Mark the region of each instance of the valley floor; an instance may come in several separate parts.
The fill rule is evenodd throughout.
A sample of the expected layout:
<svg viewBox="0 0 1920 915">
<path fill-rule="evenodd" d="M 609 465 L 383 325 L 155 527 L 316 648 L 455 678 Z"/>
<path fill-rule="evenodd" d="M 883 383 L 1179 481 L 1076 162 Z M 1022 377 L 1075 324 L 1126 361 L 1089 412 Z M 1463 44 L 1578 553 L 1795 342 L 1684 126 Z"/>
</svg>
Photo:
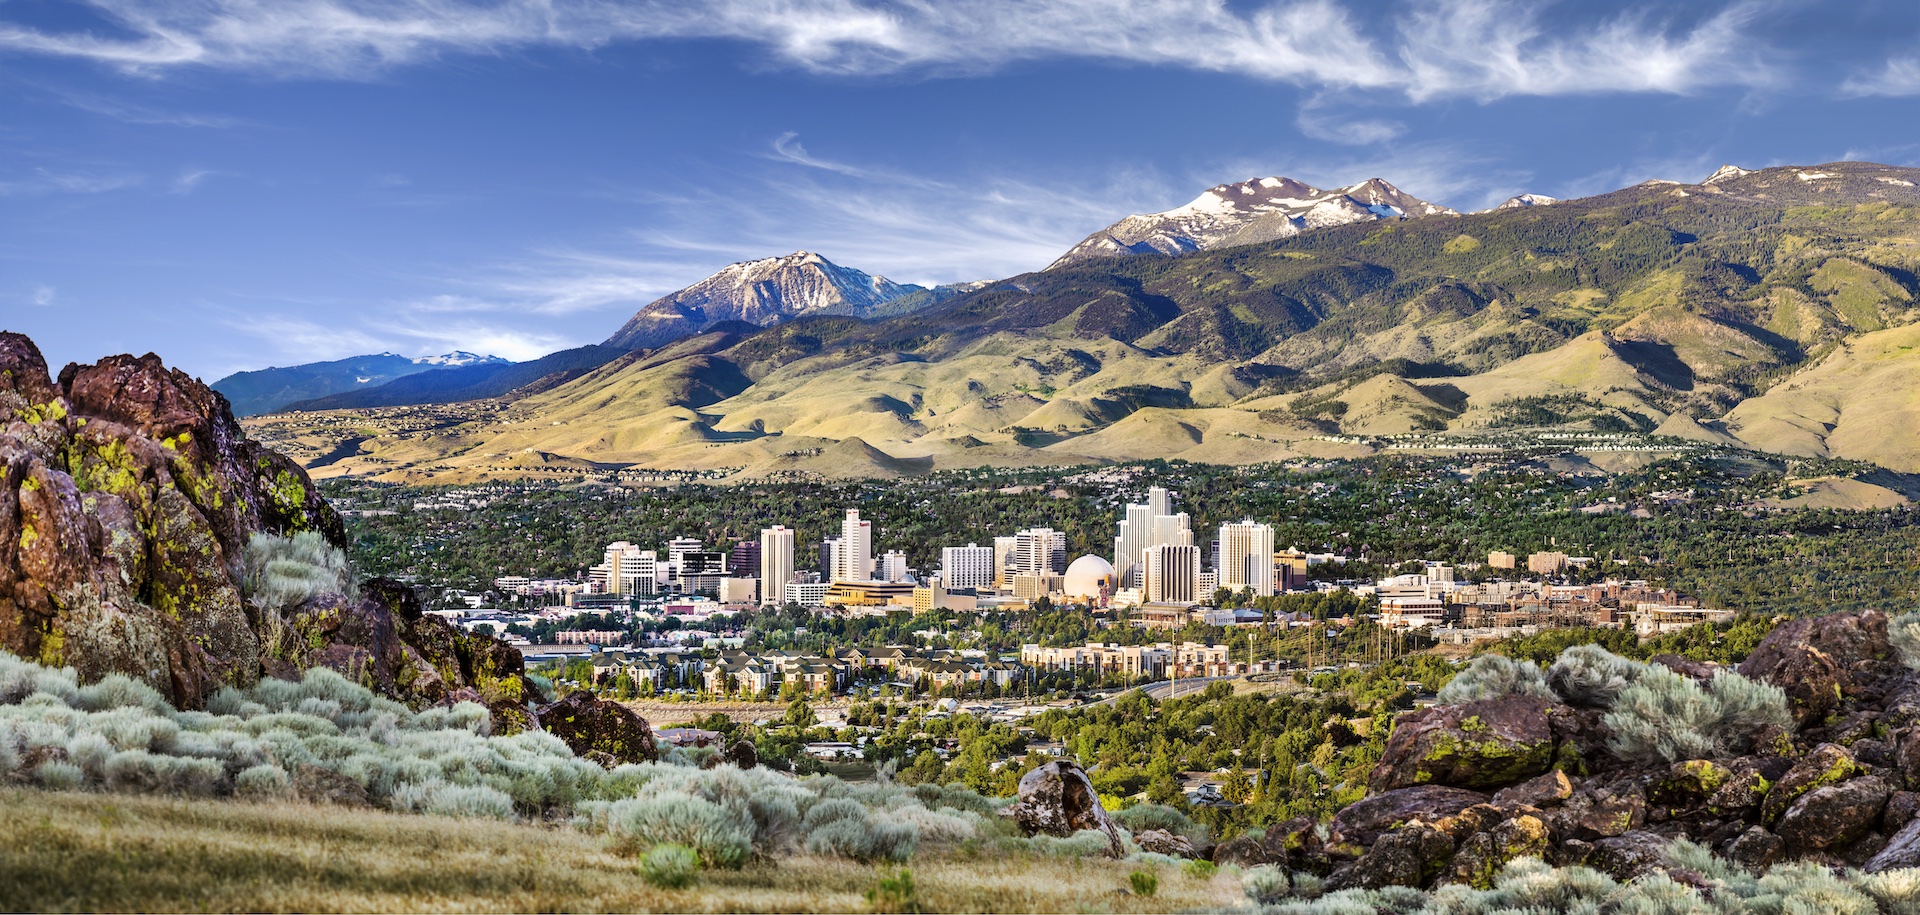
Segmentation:
<svg viewBox="0 0 1920 915">
<path fill-rule="evenodd" d="M 676 891 L 654 889 L 636 875 L 633 862 L 606 851 L 595 838 L 568 829 L 283 803 L 265 804 L 0 788 L 0 911 L 213 911 L 516 912 L 547 911 L 870 911 L 864 892 L 879 880 L 883 869 L 838 859 L 795 857 L 733 871 L 706 871 L 692 888 Z M 1118 912 L 1217 909 L 1242 903 L 1237 875 L 1225 873 L 1204 880 L 1162 868 L 1158 895 L 1145 899 L 1124 892 L 1133 865 L 1110 861 L 1042 858 L 998 853 L 917 858 L 909 864 L 924 911 L 1049 911 Z"/>
</svg>

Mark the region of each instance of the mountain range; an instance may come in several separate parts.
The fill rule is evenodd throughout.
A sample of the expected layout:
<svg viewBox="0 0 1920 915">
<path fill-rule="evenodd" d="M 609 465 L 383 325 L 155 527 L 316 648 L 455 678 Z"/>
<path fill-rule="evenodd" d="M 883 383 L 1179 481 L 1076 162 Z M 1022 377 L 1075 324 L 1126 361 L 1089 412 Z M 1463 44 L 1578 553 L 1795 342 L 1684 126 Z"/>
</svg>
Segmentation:
<svg viewBox="0 0 1920 915">
<path fill-rule="evenodd" d="M 956 291 L 902 316 L 801 313 L 766 326 L 730 319 L 647 350 L 596 349 L 611 360 L 568 377 L 469 402 L 253 419 L 254 434 L 325 465 L 315 472 L 418 481 L 578 473 L 629 465 L 766 473 L 896 474 L 944 466 L 1055 464 L 1164 457 L 1223 462 L 1369 453 L 1388 435 L 1608 434 L 1715 442 L 1792 455 L 1853 458 L 1920 472 L 1920 170 L 1852 162 L 1756 170 L 1723 169 L 1702 183 L 1650 182 L 1601 195 L 1456 215 L 1437 207 L 1421 216 L 1381 215 L 1241 245 L 1223 222 L 1185 228 L 1198 250 L 1159 255 L 1066 258 L 1045 270 Z"/>
<path fill-rule="evenodd" d="M 509 364 L 505 359 L 458 351 L 437 356 L 409 358 L 390 353 L 355 356 L 340 360 L 235 373 L 210 385 L 228 398 L 236 416 L 249 416 L 278 411 L 293 403 L 348 391 L 373 389 L 400 378 L 438 369 Z"/>
<path fill-rule="evenodd" d="M 1143 254 L 1169 255 L 1277 240 L 1314 229 L 1392 218 L 1459 214 L 1452 210 L 1412 197 L 1378 177 L 1350 187 L 1324 191 L 1285 177 L 1269 177 L 1215 186 L 1182 207 L 1160 213 L 1128 216 L 1078 243 L 1047 268 L 1054 269 L 1095 258 Z"/>
</svg>

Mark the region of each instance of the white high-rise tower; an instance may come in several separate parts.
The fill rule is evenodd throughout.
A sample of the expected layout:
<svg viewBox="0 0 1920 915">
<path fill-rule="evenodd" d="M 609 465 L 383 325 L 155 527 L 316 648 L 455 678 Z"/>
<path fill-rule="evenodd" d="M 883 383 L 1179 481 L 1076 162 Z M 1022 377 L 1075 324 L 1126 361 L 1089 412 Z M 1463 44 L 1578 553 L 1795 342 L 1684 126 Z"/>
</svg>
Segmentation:
<svg viewBox="0 0 1920 915">
<path fill-rule="evenodd" d="M 1274 532 L 1270 525 L 1255 523 L 1248 519 L 1238 523 L 1223 524 L 1219 530 L 1218 585 L 1235 591 L 1250 589 L 1257 596 L 1271 596 L 1274 592 Z"/>
<path fill-rule="evenodd" d="M 1150 487 L 1145 504 L 1127 504 L 1115 542 L 1114 574 L 1118 588 L 1144 588 L 1144 552 L 1151 547 L 1162 545 L 1191 546 L 1193 542 L 1187 514 L 1173 512 L 1171 494 L 1162 487 Z"/>
<path fill-rule="evenodd" d="M 760 590 L 762 604 L 780 604 L 783 598 L 785 585 L 793 578 L 795 531 L 777 525 L 772 528 L 762 530 L 760 534 Z"/>
<path fill-rule="evenodd" d="M 862 520 L 857 510 L 848 510 L 842 526 L 840 544 L 835 554 L 832 581 L 841 582 L 868 581 L 872 576 L 871 522 Z"/>
</svg>

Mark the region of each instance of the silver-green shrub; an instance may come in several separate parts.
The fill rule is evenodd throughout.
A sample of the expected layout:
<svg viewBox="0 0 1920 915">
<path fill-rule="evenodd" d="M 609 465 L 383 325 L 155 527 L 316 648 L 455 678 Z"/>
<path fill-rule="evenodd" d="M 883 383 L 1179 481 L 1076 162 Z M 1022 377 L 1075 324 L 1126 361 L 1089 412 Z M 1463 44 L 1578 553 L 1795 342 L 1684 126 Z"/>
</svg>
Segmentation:
<svg viewBox="0 0 1920 915">
<path fill-rule="evenodd" d="M 1661 667 L 1652 667 L 1618 695 L 1603 720 L 1611 734 L 1607 747 L 1622 760 L 1648 762 L 1659 760 L 1668 762 L 1738 754 L 1750 748 L 1754 733 L 1767 726 L 1790 727 L 1792 722 L 1784 693 L 1776 687 L 1727 671 L 1719 671 L 1709 686 Z"/>
<path fill-rule="evenodd" d="M 327 593 L 353 594 L 357 589 L 354 574 L 343 552 L 331 545 L 318 532 L 306 531 L 287 537 L 257 532 L 250 538 L 241 558 L 242 592 L 259 607 L 278 613 L 293 608 L 315 596 Z"/>
<path fill-rule="evenodd" d="M 1647 665 L 1618 656 L 1597 645 L 1577 645 L 1564 650 L 1547 671 L 1546 678 L 1549 687 L 1565 702 L 1571 705 L 1596 708 L 1606 708 L 1647 669 Z"/>
<path fill-rule="evenodd" d="M 1888 624 L 1889 639 L 1900 661 L 1910 669 L 1920 669 L 1920 612 L 1911 612 L 1892 618 Z"/>
<path fill-rule="evenodd" d="M 50 760 L 42 763 L 34 771 L 35 781 L 42 787 L 52 790 L 73 790 L 83 786 L 87 774 L 79 767 L 67 762 Z"/>
<path fill-rule="evenodd" d="M 1525 696 L 1555 701 L 1556 697 L 1538 666 L 1496 654 L 1485 654 L 1475 659 L 1442 688 L 1437 697 L 1439 704 L 1453 705 L 1508 696 Z"/>
</svg>

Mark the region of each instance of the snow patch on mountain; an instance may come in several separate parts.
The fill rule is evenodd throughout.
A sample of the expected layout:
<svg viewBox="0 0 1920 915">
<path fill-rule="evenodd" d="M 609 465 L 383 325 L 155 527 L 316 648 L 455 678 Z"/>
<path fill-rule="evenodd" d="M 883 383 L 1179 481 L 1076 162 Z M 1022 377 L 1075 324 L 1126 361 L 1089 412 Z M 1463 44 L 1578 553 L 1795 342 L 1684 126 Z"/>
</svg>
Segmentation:
<svg viewBox="0 0 1920 915">
<path fill-rule="evenodd" d="M 1376 178 L 1348 187 L 1324 190 L 1284 177 L 1267 177 L 1213 187 L 1183 206 L 1159 213 L 1131 215 L 1086 238 L 1053 263 L 1051 269 L 1093 258 L 1141 254 L 1176 254 L 1289 237 L 1308 230 L 1381 219 L 1459 214 L 1455 211 L 1411 196 L 1388 182 Z"/>
<path fill-rule="evenodd" d="M 1493 208 L 1497 210 L 1550 205 L 1558 202 L 1558 198 L 1537 194 L 1526 193 L 1514 196 Z"/>
<path fill-rule="evenodd" d="M 475 365 L 502 364 L 510 364 L 511 360 L 492 355 L 479 355 L 464 351 L 455 351 L 446 354 L 416 358 L 411 360 L 414 364 L 438 367 L 459 367 Z"/>
<path fill-rule="evenodd" d="M 1731 164 L 1724 164 L 1701 183 L 1709 185 L 1746 176 L 1752 174 L 1752 170 L 1745 169 Z"/>
<path fill-rule="evenodd" d="M 646 305 L 607 344 L 629 348 L 653 347 L 695 333 L 722 321 L 742 321 L 764 327 L 796 317 L 819 315 L 864 316 L 877 307 L 923 289 L 832 263 L 818 254 L 801 251 L 788 255 L 734 263 L 693 285 Z"/>
</svg>

